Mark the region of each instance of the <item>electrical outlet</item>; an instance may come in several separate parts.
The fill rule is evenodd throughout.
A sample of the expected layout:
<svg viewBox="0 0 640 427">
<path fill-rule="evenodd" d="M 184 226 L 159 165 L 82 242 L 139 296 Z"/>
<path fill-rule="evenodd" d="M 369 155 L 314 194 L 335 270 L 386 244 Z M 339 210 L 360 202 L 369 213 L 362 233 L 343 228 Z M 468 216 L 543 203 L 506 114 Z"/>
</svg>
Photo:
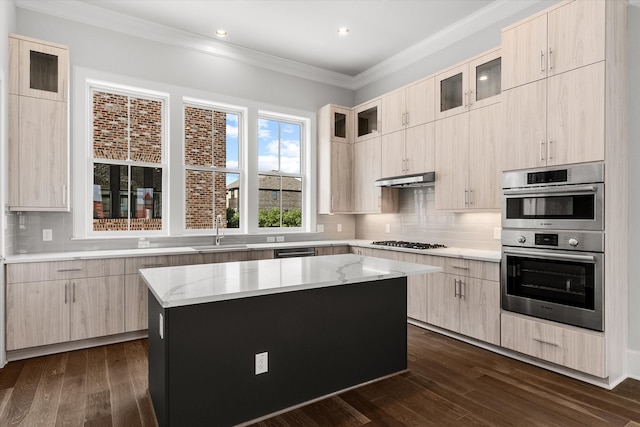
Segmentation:
<svg viewBox="0 0 640 427">
<path fill-rule="evenodd" d="M 52 229 L 43 229 L 42 232 L 42 240 L 45 241 L 52 241 Z"/>
<path fill-rule="evenodd" d="M 144 239 L 145 238 L 140 238 L 138 242 L 138 248 L 149 248 L 150 246 L 150 242 Z"/>
<path fill-rule="evenodd" d="M 264 352 L 256 354 L 255 355 L 255 375 L 263 374 L 268 372 L 268 352 Z"/>
<path fill-rule="evenodd" d="M 317 224 L 316 231 L 321 233 L 324 232 L 324 224 Z"/>
<path fill-rule="evenodd" d="M 386 223 L 385 228 L 386 233 L 390 233 L 390 224 L 387 224 Z"/>
<path fill-rule="evenodd" d="M 275 237 L 273 236 L 268 236 L 267 239 L 267 243 L 274 243 L 275 241 Z"/>
<path fill-rule="evenodd" d="M 338 223 L 340 224 L 337 224 L 337 232 L 342 232 L 342 224 Z"/>
<path fill-rule="evenodd" d="M 285 237 L 283 236 L 276 236 L 276 242 L 283 242 L 285 241 Z"/>
<path fill-rule="evenodd" d="M 496 240 L 501 240 L 501 228 L 499 227 L 494 227 L 493 234 L 493 238 Z"/>
</svg>

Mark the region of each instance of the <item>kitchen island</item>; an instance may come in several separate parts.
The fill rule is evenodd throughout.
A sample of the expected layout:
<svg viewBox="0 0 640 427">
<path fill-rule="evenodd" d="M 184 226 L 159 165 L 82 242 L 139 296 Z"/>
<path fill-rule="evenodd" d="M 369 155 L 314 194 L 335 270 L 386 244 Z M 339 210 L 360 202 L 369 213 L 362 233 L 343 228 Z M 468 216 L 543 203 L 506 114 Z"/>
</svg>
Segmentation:
<svg viewBox="0 0 640 427">
<path fill-rule="evenodd" d="M 405 371 L 407 366 L 406 305 L 406 276 L 442 271 L 437 267 L 348 254 L 326 256 L 208 264 L 139 270 L 149 289 L 149 390 L 160 426 L 238 425 L 258 419 L 379 379 Z"/>
</svg>

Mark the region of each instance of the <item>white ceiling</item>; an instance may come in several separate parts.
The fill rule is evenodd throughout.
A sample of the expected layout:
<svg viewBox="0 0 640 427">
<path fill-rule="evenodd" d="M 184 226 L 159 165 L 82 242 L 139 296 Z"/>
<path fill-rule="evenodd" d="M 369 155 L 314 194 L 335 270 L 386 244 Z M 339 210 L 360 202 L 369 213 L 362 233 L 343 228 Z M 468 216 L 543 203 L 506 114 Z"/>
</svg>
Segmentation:
<svg viewBox="0 0 640 427">
<path fill-rule="evenodd" d="M 306 77 L 354 89 L 374 79 L 428 55 L 485 27 L 543 0 L 341 0 L 306 0 L 302 1 L 240 0 L 230 1 L 176 0 L 17 0 L 17 6 L 135 35 L 199 49 L 207 52 Z M 338 36 L 337 27 L 347 26 L 351 30 L 347 37 Z M 214 35 L 217 29 L 228 30 L 228 36 L 222 40 Z"/>
</svg>

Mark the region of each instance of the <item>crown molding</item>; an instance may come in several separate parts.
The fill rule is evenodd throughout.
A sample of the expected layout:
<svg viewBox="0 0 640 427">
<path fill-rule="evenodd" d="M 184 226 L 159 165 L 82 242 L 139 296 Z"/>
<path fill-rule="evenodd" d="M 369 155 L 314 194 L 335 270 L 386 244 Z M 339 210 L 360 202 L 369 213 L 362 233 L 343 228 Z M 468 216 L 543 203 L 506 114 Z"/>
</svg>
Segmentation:
<svg viewBox="0 0 640 427">
<path fill-rule="evenodd" d="M 209 38 L 97 7 L 88 3 L 71 0 L 16 0 L 17 7 L 61 18 L 174 46 L 193 50 L 210 55 L 255 66 L 298 77 L 351 90 L 356 90 L 391 74 L 508 17 L 543 0 L 496 0 L 485 7 L 428 38 L 404 50 L 354 77 L 241 47 L 231 45 Z M 631 0 L 632 3 L 640 4 L 640 0 Z"/>
</svg>

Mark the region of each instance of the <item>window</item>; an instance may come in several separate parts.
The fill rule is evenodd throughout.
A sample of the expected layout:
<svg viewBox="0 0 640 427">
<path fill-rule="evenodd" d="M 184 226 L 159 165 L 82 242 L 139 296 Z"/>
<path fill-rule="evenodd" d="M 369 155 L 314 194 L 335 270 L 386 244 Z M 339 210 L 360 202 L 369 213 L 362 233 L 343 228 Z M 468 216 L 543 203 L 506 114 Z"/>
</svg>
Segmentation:
<svg viewBox="0 0 640 427">
<path fill-rule="evenodd" d="M 258 120 L 258 228 L 283 227 L 301 228 L 303 215 L 303 199 L 304 177 L 301 165 L 304 164 L 302 156 L 305 132 L 303 120 L 294 118 L 262 115 Z"/>
<path fill-rule="evenodd" d="M 241 177 L 240 161 L 241 133 L 242 110 L 192 100 L 188 100 L 184 106 L 184 155 L 185 177 L 185 230 L 205 230 L 214 228 L 216 219 L 219 218 L 226 228 L 240 228 L 241 207 L 240 203 Z"/>
<path fill-rule="evenodd" d="M 91 124 L 90 137 L 93 178 L 91 203 L 93 215 L 92 231 L 97 233 L 110 232 L 162 232 L 165 228 L 162 215 L 167 193 L 162 190 L 166 187 L 165 132 L 167 97 L 141 90 L 105 85 L 91 85 L 90 89 L 91 105 Z"/>
</svg>

